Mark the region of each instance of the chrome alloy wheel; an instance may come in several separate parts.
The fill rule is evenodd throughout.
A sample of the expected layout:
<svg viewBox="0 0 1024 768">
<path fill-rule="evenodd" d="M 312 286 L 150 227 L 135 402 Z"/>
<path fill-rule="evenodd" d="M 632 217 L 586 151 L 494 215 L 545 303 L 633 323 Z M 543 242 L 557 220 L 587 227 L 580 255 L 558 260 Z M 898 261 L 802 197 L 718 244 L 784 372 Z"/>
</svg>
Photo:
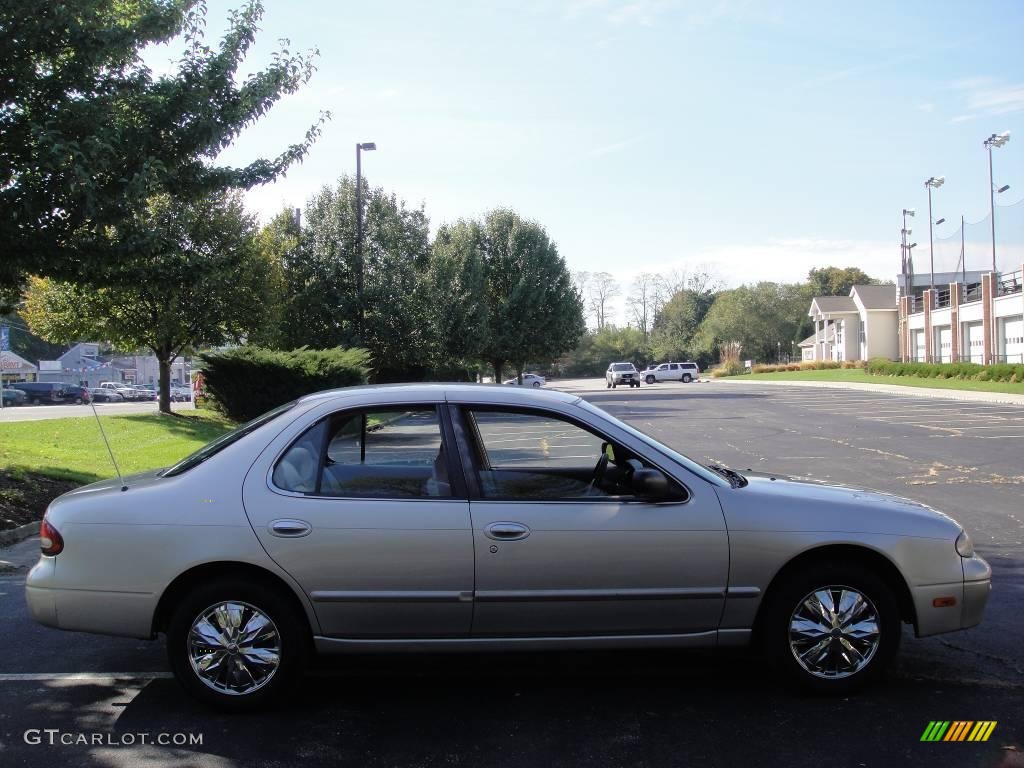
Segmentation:
<svg viewBox="0 0 1024 768">
<path fill-rule="evenodd" d="M 193 623 L 187 637 L 188 654 L 193 671 L 204 684 L 219 693 L 230 695 L 245 695 L 260 689 L 272 679 L 280 664 L 281 654 L 279 632 L 271 618 L 252 605 L 241 601 L 228 601 L 215 604 L 202 611 Z"/>
<path fill-rule="evenodd" d="M 829 586 L 816 589 L 800 600 L 790 619 L 789 630 L 790 649 L 799 665 L 810 674 L 822 679 L 840 679 L 849 677 L 862 669 L 871 661 L 880 644 L 880 625 L 878 612 L 871 600 L 857 590 L 847 586 Z"/>
</svg>

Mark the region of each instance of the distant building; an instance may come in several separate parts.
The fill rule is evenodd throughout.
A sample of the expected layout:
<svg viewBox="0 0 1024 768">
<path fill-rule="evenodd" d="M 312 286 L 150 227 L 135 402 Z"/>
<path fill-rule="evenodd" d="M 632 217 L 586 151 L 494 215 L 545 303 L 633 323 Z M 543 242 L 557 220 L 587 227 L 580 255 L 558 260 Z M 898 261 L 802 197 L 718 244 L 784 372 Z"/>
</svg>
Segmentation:
<svg viewBox="0 0 1024 768">
<path fill-rule="evenodd" d="M 31 382 L 37 380 L 38 372 L 38 367 L 11 351 L 1 351 L 0 356 L 0 376 L 5 385 L 18 382 Z"/>
<path fill-rule="evenodd" d="M 815 334 L 799 344 L 803 360 L 831 361 L 866 360 L 877 357 L 892 359 L 898 358 L 898 320 L 897 287 L 890 285 L 859 285 L 853 287 L 848 296 L 821 296 L 813 298 L 808 314 L 814 323 Z"/>
<path fill-rule="evenodd" d="M 101 356 L 99 343 L 84 342 L 75 345 L 55 361 L 40 361 L 40 381 L 59 382 L 97 388 L 101 382 L 109 381 L 132 384 L 157 384 L 159 380 L 159 364 L 155 355 L 134 355 L 111 357 Z M 184 357 L 178 357 L 171 364 L 171 385 L 189 385 L 190 364 Z"/>
</svg>

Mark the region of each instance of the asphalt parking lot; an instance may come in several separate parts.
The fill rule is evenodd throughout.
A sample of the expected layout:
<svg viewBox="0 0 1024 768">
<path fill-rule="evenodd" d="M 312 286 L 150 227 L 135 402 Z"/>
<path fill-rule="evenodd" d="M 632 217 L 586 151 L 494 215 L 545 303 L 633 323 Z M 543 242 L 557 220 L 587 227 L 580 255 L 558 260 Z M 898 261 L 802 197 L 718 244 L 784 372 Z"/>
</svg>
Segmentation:
<svg viewBox="0 0 1024 768">
<path fill-rule="evenodd" d="M 128 765 L 283 766 L 294 764 L 360 766 L 535 766 L 794 765 L 865 766 L 934 764 L 946 766 L 1024 766 L 1024 660 L 1021 653 L 1024 626 L 1024 407 L 825 389 L 739 384 L 663 384 L 637 389 L 606 390 L 590 381 L 559 383 L 687 454 L 745 469 L 804 476 L 898 493 L 945 510 L 969 529 L 979 552 L 993 564 L 995 586 L 983 625 L 970 631 L 920 640 L 906 632 L 898 663 L 886 683 L 859 695 L 831 700 L 792 693 L 765 674 L 757 658 L 744 654 L 694 656 L 667 652 L 356 657 L 322 663 L 288 707 L 261 715 L 227 717 L 198 708 L 168 677 L 162 644 L 55 632 L 29 622 L 22 595 L 24 569 L 0 573 L 0 762 L 5 765 Z M 986 743 L 922 743 L 919 739 L 930 720 L 997 720 L 998 724 Z M 141 734 L 201 735 L 202 745 L 143 744 Z M 81 735 L 100 734 L 103 744 L 61 744 Z M 28 729 L 58 729 L 58 734 L 39 733 L 40 744 L 25 743 Z M 28 541 L 6 557 L 16 565 L 34 545 Z"/>
</svg>

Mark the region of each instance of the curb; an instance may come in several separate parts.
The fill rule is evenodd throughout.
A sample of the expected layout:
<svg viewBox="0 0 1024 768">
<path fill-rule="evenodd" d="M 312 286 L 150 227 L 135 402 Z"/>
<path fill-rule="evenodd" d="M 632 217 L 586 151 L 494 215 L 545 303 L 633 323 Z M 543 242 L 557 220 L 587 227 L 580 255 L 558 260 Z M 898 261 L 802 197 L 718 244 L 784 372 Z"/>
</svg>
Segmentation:
<svg viewBox="0 0 1024 768">
<path fill-rule="evenodd" d="M 34 535 L 38 535 L 40 527 L 40 520 L 11 529 L 0 531 L 0 547 L 5 547 L 19 542 Z"/>
<path fill-rule="evenodd" d="M 742 380 L 738 377 L 716 379 L 716 383 L 760 385 L 787 387 L 810 387 L 871 392 L 897 396 L 930 398 L 989 404 L 998 404 L 1018 406 L 1024 406 L 1024 396 L 1007 393 L 984 392 L 907 386 L 881 382 L 877 384 L 854 382 L 830 382 L 799 380 L 784 381 L 758 380 Z"/>
</svg>

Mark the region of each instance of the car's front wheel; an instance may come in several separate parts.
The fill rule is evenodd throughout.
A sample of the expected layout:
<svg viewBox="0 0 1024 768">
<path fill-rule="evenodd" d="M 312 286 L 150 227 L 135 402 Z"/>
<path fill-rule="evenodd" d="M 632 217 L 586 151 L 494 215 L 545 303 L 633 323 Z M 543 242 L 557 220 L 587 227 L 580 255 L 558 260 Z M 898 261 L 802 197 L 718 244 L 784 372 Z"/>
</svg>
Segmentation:
<svg viewBox="0 0 1024 768">
<path fill-rule="evenodd" d="M 857 689 L 879 677 L 894 657 L 899 645 L 901 627 L 897 601 L 890 587 L 871 570 L 857 563 L 837 563 L 790 574 L 768 594 L 762 640 L 773 665 L 790 679 L 806 688 L 826 693 L 844 693 Z"/>
<path fill-rule="evenodd" d="M 174 675 L 187 692 L 204 702 L 229 711 L 248 711 L 264 706 L 283 695 L 301 674 L 306 659 L 309 642 L 303 619 L 287 598 L 277 590 L 257 583 L 226 579 L 202 586 L 191 592 L 179 603 L 170 620 L 167 632 L 168 656 Z"/>
<path fill-rule="evenodd" d="M 645 379 L 646 383 L 650 385 L 654 384 L 656 380 L 654 376 L 652 375 L 648 375 Z"/>
</svg>

